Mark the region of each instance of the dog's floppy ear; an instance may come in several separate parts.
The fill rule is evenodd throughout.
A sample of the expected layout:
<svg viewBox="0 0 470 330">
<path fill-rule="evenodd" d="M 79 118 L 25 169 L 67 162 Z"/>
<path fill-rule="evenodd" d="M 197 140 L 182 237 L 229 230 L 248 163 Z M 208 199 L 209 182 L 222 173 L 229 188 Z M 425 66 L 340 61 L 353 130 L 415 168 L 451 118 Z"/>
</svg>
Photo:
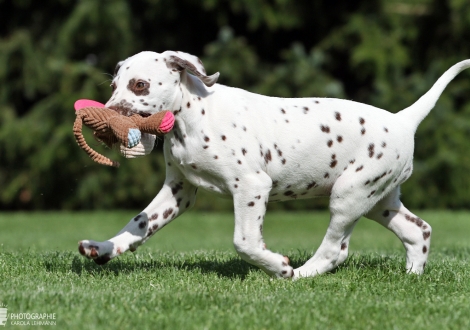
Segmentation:
<svg viewBox="0 0 470 330">
<path fill-rule="evenodd" d="M 207 76 L 205 69 L 200 59 L 195 56 L 191 55 L 187 53 L 179 52 L 167 52 L 169 56 L 167 62 L 170 67 L 175 68 L 180 71 L 184 70 L 188 70 L 202 81 L 206 86 L 210 87 L 216 83 L 218 78 L 220 74 L 218 72 L 210 76 Z"/>
</svg>

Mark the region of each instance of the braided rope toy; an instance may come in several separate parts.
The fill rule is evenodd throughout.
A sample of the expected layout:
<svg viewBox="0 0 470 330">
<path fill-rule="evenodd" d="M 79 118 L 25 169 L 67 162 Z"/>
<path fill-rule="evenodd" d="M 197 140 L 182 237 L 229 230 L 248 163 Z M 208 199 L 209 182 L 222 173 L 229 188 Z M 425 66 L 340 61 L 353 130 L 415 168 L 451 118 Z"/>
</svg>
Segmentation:
<svg viewBox="0 0 470 330">
<path fill-rule="evenodd" d="M 78 144 L 88 155 L 92 160 L 100 164 L 115 167 L 119 167 L 119 162 L 110 159 L 92 149 L 86 142 L 82 132 L 82 124 L 93 130 L 96 138 L 104 143 L 109 147 L 116 143 L 120 143 L 126 147 L 131 148 L 137 145 L 141 141 L 142 133 L 146 133 L 161 136 L 169 132 L 173 127 L 175 119 L 173 115 L 170 111 L 162 111 L 146 117 L 135 114 L 128 117 L 120 114 L 112 109 L 106 108 L 101 103 L 89 100 L 79 100 L 75 103 L 76 117 L 73 128 L 74 135 Z"/>
</svg>

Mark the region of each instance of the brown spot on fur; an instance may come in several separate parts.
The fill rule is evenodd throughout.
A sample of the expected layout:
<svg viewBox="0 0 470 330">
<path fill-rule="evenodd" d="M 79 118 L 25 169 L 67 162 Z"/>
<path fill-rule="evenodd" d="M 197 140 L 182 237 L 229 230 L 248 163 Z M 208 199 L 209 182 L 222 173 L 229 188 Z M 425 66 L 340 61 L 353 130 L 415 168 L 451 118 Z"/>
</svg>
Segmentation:
<svg viewBox="0 0 470 330">
<path fill-rule="evenodd" d="M 149 219 L 150 220 L 157 220 L 158 218 L 158 213 L 154 213 Z"/>
<path fill-rule="evenodd" d="M 427 247 L 425 246 L 424 245 L 422 250 L 424 255 L 425 254 L 427 253 Z"/>
<path fill-rule="evenodd" d="M 163 218 L 166 219 L 173 213 L 173 208 L 168 208 L 170 209 L 165 210 L 163 214 Z"/>
<path fill-rule="evenodd" d="M 365 120 L 361 117 L 359 118 L 359 122 L 362 126 L 363 125 L 365 124 Z"/>
<path fill-rule="evenodd" d="M 423 232 L 423 239 L 426 240 L 430 237 L 431 233 L 429 232 Z"/>
<path fill-rule="evenodd" d="M 422 227 L 424 223 L 424 221 L 418 217 L 413 217 L 407 214 L 405 215 L 405 219 L 411 222 L 416 224 L 418 227 Z"/>
<path fill-rule="evenodd" d="M 371 159 L 374 155 L 374 147 L 375 147 L 373 143 L 371 143 L 372 144 L 369 144 L 368 148 L 369 156 Z"/>
<path fill-rule="evenodd" d="M 317 186 L 317 183 L 314 181 L 313 181 L 307 185 L 307 190 L 311 190 L 309 189 L 314 188 Z"/>
<path fill-rule="evenodd" d="M 329 178 L 329 173 L 325 173 L 324 178 Z"/>
<path fill-rule="evenodd" d="M 333 143 L 333 141 L 332 140 L 328 140 L 327 145 L 328 147 L 332 147 Z"/>
<path fill-rule="evenodd" d="M 388 217 L 390 215 L 390 211 L 389 210 L 385 210 L 382 215 L 385 217 Z"/>
<path fill-rule="evenodd" d="M 386 175 L 386 172 L 383 173 L 383 174 L 374 178 L 373 182 L 376 182 L 382 178 Z"/>
<path fill-rule="evenodd" d="M 252 201 L 247 204 L 249 207 L 252 207 L 256 204 Z"/>
<path fill-rule="evenodd" d="M 347 247 L 347 245 L 344 241 L 341 245 L 341 250 L 345 250 Z"/>
<path fill-rule="evenodd" d="M 341 121 L 341 114 L 339 112 L 335 112 L 335 119 L 339 121 Z"/>
<path fill-rule="evenodd" d="M 322 132 L 328 133 L 330 132 L 330 128 L 327 126 L 321 125 L 320 127 Z"/>
<path fill-rule="evenodd" d="M 139 223 L 139 228 L 142 229 L 146 226 L 146 222 L 144 221 L 143 221 Z"/>
<path fill-rule="evenodd" d="M 99 248 L 98 246 L 90 245 L 89 248 L 90 248 L 90 252 L 89 256 L 93 258 L 94 258 L 98 257 L 99 253 L 98 252 Z"/>
<path fill-rule="evenodd" d="M 272 158 L 270 150 L 268 150 L 266 154 L 264 156 L 265 162 L 268 163 L 272 160 Z"/>
<path fill-rule="evenodd" d="M 86 253 L 86 252 L 82 244 L 80 243 L 79 247 L 78 250 L 79 248 L 79 252 L 81 255 L 85 255 Z"/>
<path fill-rule="evenodd" d="M 356 169 L 356 172 L 361 171 L 363 169 L 363 165 L 362 165 Z"/>
<path fill-rule="evenodd" d="M 375 194 L 376 190 L 374 190 L 366 197 L 369 198 L 373 195 Z"/>
<path fill-rule="evenodd" d="M 343 137 L 341 136 L 337 136 L 337 142 L 341 143 L 343 141 Z"/>
<path fill-rule="evenodd" d="M 286 196 L 290 196 L 294 194 L 294 192 L 289 190 L 290 191 L 287 191 L 283 194 Z"/>
</svg>

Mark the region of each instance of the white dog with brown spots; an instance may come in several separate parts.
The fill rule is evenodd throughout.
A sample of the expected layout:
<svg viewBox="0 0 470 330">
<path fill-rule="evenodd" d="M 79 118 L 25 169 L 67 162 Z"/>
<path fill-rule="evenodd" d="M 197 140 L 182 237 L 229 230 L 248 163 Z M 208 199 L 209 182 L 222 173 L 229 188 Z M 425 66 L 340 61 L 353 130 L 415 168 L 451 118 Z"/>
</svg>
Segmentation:
<svg viewBox="0 0 470 330">
<path fill-rule="evenodd" d="M 101 264 L 128 250 L 133 251 L 158 231 L 194 204 L 198 187 L 216 193 L 233 197 L 235 218 L 234 246 L 241 258 L 259 267 L 271 276 L 283 278 L 315 276 L 332 270 L 347 259 L 350 236 L 357 221 L 362 216 L 378 222 L 396 234 L 406 248 L 406 267 L 409 272 L 422 274 L 429 253 L 431 226 L 410 212 L 399 200 L 399 186 L 411 176 L 413 166 L 414 134 L 420 122 L 427 116 L 448 83 L 460 72 L 470 66 L 470 60 L 462 61 L 446 71 L 428 92 L 411 106 L 395 114 L 367 105 L 347 100 L 324 98 L 280 98 L 263 96 L 216 83 L 219 73 L 208 77 L 201 62 L 197 57 L 181 52 L 168 51 L 163 53 L 142 52 L 119 63 L 112 83 L 113 95 L 106 105 L 122 113 L 153 113 L 163 110 L 173 110 L 176 120 L 174 129 L 164 137 L 164 153 L 167 166 L 165 183 L 155 199 L 114 237 L 104 242 L 79 241 L 79 253 Z M 297 269 L 292 268 L 287 257 L 267 249 L 263 241 L 262 229 L 267 203 L 302 198 L 313 198 L 318 196 L 330 196 L 330 223 L 322 243 L 311 259 Z M 142 156 L 154 146 L 144 143 L 153 139 L 144 137 L 139 146 Z M 134 156 L 140 152 L 127 151 Z"/>
</svg>

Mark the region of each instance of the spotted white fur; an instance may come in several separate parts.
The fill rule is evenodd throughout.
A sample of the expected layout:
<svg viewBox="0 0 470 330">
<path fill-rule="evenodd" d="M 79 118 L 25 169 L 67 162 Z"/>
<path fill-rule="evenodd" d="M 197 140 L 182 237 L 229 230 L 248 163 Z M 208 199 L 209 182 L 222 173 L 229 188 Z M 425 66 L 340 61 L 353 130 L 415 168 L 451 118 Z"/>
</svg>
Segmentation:
<svg viewBox="0 0 470 330">
<path fill-rule="evenodd" d="M 163 110 L 173 110 L 176 119 L 175 128 L 165 136 L 164 152 L 167 165 L 164 186 L 152 202 L 114 237 L 104 242 L 84 241 L 79 242 L 79 252 L 101 264 L 129 249 L 133 251 L 159 230 L 193 205 L 198 187 L 233 198 L 235 214 L 234 247 L 244 260 L 259 267 L 272 277 L 291 278 L 313 276 L 332 270 L 346 259 L 352 230 L 361 216 L 374 220 L 394 232 L 403 243 L 407 254 L 406 267 L 408 271 L 419 274 L 423 272 L 429 252 L 431 226 L 406 209 L 399 199 L 399 186 L 411 176 L 413 164 L 414 134 L 419 124 L 433 107 L 446 85 L 461 71 L 470 66 L 470 60 L 460 62 L 449 69 L 423 97 L 410 107 L 396 114 L 368 105 L 346 100 L 326 98 L 280 98 L 264 96 L 214 83 L 219 75 L 206 76 L 202 63 L 195 57 L 186 53 L 168 51 L 163 53 L 143 52 L 131 57 L 120 63 L 113 81 L 114 93 L 106 105 L 124 113 L 152 113 Z M 288 258 L 267 249 L 263 241 L 262 231 L 267 202 L 330 196 L 330 223 L 323 241 L 313 257 L 302 266 L 294 270 L 289 264 Z"/>
</svg>

